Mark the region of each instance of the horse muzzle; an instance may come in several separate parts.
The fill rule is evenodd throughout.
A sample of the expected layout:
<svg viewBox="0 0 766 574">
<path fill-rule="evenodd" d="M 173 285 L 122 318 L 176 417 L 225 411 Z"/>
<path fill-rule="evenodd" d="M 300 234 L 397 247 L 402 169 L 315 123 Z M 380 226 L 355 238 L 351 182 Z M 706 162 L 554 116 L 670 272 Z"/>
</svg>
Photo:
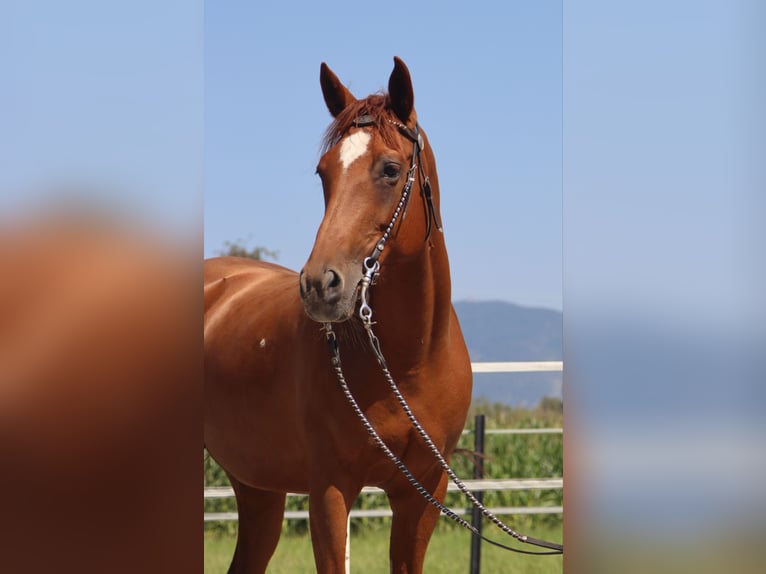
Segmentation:
<svg viewBox="0 0 766 574">
<path fill-rule="evenodd" d="M 355 307 L 358 281 L 350 284 L 345 278 L 344 273 L 340 270 L 328 267 L 322 267 L 317 270 L 310 270 L 307 265 L 301 272 L 299 281 L 301 298 L 303 302 L 305 311 L 312 320 L 323 323 L 330 322 L 342 322 L 348 320 L 353 314 Z"/>
</svg>

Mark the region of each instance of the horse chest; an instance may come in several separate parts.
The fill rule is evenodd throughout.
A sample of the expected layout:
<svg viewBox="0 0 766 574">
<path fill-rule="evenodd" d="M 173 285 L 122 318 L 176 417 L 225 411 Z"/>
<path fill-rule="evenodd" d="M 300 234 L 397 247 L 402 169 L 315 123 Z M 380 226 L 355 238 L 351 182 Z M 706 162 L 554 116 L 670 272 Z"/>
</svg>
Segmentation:
<svg viewBox="0 0 766 574">
<path fill-rule="evenodd" d="M 332 404 L 326 404 L 326 411 L 315 410 L 318 404 L 314 401 L 309 402 L 314 409 L 306 417 L 307 456 L 334 461 L 338 473 L 362 475 L 365 484 L 379 484 L 388 479 L 394 469 L 392 464 L 372 438 L 339 389 L 334 389 Z M 391 392 L 386 388 L 355 391 L 357 401 L 377 433 L 390 450 L 405 461 L 418 451 L 422 442 Z M 440 449 L 446 446 L 445 433 L 442 421 L 437 420 L 422 398 L 409 396 L 410 407 L 416 412 Z M 334 414 L 331 416 L 323 416 L 323 412 Z"/>
</svg>

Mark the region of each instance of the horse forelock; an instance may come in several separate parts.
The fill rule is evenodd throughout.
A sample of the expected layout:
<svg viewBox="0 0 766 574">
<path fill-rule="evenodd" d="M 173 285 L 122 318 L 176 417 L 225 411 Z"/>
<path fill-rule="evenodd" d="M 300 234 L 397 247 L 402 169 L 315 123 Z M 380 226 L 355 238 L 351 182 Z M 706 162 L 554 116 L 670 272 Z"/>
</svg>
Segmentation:
<svg viewBox="0 0 766 574">
<path fill-rule="evenodd" d="M 341 111 L 325 132 L 322 141 L 320 153 L 323 154 L 340 142 L 340 141 L 352 126 L 357 118 L 368 115 L 374 118 L 374 124 L 386 145 L 394 146 L 397 140 L 398 128 L 388 120 L 397 120 L 389 106 L 389 99 L 386 93 L 378 93 L 361 100 L 357 100 Z"/>
</svg>

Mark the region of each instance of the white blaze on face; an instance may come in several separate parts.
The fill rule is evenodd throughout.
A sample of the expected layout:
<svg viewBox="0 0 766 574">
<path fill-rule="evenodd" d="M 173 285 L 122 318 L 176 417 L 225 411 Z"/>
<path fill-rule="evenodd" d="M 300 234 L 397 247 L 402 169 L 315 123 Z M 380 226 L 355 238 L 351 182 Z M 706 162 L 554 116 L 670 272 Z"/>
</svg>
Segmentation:
<svg viewBox="0 0 766 574">
<path fill-rule="evenodd" d="M 366 153 L 371 137 L 369 133 L 362 131 L 358 131 L 348 136 L 342 141 L 340 151 L 340 158 L 344 171 L 357 159 Z"/>
</svg>

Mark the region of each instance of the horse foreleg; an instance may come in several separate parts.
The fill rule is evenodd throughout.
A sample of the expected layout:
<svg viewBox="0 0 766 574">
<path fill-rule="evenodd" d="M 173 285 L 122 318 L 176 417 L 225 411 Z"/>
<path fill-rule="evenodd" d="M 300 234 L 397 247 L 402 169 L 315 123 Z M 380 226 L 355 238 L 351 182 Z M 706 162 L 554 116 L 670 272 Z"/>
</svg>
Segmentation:
<svg viewBox="0 0 766 574">
<path fill-rule="evenodd" d="M 393 513 L 390 546 L 391 573 L 421 573 L 428 544 L 440 514 L 438 509 L 427 502 L 411 485 L 407 485 L 389 493 L 389 500 Z M 422 483 L 439 501 L 443 501 L 446 491 L 448 478 L 440 469 L 435 469 Z"/>
<path fill-rule="evenodd" d="M 310 529 L 316 566 L 318 574 L 340 574 L 345 573 L 345 554 L 348 513 L 358 493 L 358 489 L 354 491 L 343 491 L 335 485 L 325 485 L 321 487 L 313 487 L 310 493 Z"/>
<path fill-rule="evenodd" d="M 253 574 L 265 572 L 268 563 L 276 547 L 280 537 L 286 497 L 285 493 L 265 491 L 249 487 L 231 479 L 237 502 L 238 512 L 238 532 L 235 552 L 228 574 Z"/>
</svg>

